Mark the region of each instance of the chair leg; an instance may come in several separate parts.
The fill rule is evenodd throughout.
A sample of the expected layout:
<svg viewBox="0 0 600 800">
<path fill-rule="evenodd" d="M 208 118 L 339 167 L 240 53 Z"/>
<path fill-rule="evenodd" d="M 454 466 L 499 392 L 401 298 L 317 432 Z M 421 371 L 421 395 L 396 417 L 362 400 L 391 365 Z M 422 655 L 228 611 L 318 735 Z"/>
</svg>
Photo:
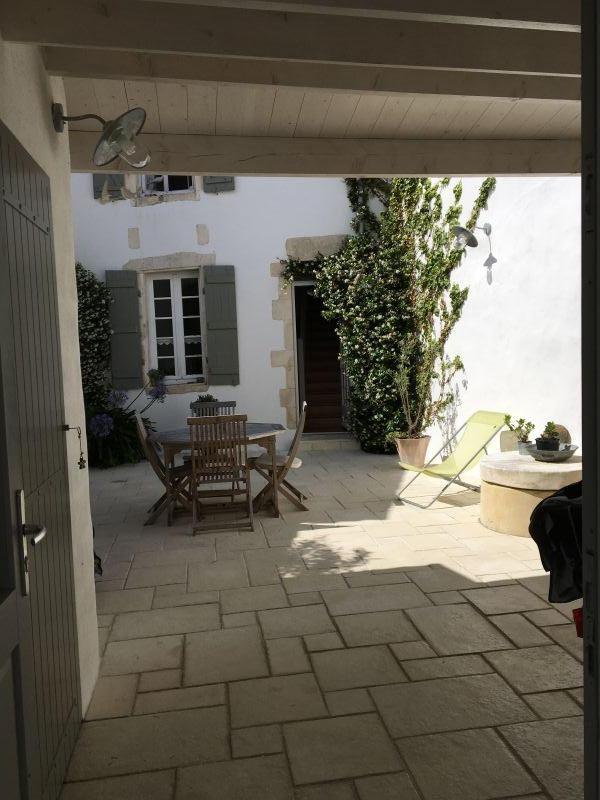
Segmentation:
<svg viewBox="0 0 600 800">
<path fill-rule="evenodd" d="M 251 479 L 250 472 L 249 468 L 246 473 L 246 487 L 247 501 L 249 521 L 251 531 L 254 532 L 254 515 L 253 500 L 251 490 Z"/>
<path fill-rule="evenodd" d="M 294 494 L 290 493 L 287 489 L 283 484 L 279 484 L 278 488 L 280 493 L 284 496 L 298 508 L 303 511 L 307 511 L 309 510 Z"/>
<path fill-rule="evenodd" d="M 152 512 L 150 514 L 144 524 L 146 526 L 153 524 L 164 511 L 168 506 L 168 499 L 166 495 L 165 495 L 160 505 Z"/>
<path fill-rule="evenodd" d="M 150 514 L 158 508 L 165 500 L 167 496 L 165 491 L 162 495 L 147 511 L 148 514 Z"/>
<path fill-rule="evenodd" d="M 300 500 L 306 500 L 309 498 L 285 479 L 279 482 L 282 484 L 290 491 Z"/>
</svg>

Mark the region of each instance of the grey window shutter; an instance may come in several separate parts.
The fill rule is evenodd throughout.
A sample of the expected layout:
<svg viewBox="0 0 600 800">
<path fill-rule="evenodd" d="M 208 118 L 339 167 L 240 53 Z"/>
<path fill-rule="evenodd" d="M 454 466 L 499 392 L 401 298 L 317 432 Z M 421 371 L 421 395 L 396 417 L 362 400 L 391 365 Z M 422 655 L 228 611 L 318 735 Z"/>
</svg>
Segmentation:
<svg viewBox="0 0 600 800">
<path fill-rule="evenodd" d="M 119 200 L 124 199 L 121 188 L 125 186 L 125 178 L 124 174 L 113 174 L 95 173 L 93 176 L 93 193 L 94 199 L 101 199 L 104 185 L 106 182 L 109 198 L 112 200 Z"/>
<path fill-rule="evenodd" d="M 139 302 L 136 272 L 124 270 L 107 270 L 105 280 L 113 300 L 110 310 L 110 319 L 112 331 L 111 344 L 111 366 L 113 387 L 120 389 L 129 389 L 140 388 L 143 384 L 141 358 L 141 347 L 139 317 Z"/>
<path fill-rule="evenodd" d="M 217 193 L 229 191 L 233 191 L 235 188 L 235 178 L 231 176 L 203 176 L 203 189 L 205 193 Z"/>
<path fill-rule="evenodd" d="M 239 370 L 235 278 L 234 266 L 221 266 L 211 265 L 204 267 L 205 314 L 207 335 L 206 350 L 207 355 L 208 383 L 212 385 L 239 385 Z"/>
</svg>

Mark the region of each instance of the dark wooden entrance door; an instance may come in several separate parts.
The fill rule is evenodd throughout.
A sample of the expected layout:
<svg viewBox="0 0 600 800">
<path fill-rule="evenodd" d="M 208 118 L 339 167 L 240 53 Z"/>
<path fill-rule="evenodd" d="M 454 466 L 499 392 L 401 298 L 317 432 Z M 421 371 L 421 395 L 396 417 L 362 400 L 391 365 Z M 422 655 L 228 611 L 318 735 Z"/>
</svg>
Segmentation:
<svg viewBox="0 0 600 800">
<path fill-rule="evenodd" d="M 79 684 L 73 586 L 73 572 L 64 432 L 56 282 L 50 215 L 50 186 L 48 178 L 7 129 L 0 124 L 0 641 L 0 795 L 3 800 L 54 800 L 58 795 L 79 726 Z"/>
<path fill-rule="evenodd" d="M 333 323 L 322 317 L 322 305 L 320 300 L 314 296 L 312 287 L 298 286 L 295 291 L 295 300 L 298 354 L 300 406 L 304 400 L 308 403 L 305 432 L 338 432 L 344 430 L 342 422 L 342 398 L 341 375 L 339 356 L 339 342 Z"/>
</svg>

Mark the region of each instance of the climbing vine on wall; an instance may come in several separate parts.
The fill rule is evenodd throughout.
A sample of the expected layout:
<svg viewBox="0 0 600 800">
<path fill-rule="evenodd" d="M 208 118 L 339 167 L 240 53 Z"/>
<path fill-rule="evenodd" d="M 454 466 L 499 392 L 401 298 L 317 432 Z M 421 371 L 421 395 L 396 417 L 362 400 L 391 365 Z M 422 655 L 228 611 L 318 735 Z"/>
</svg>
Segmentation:
<svg viewBox="0 0 600 800">
<path fill-rule="evenodd" d="M 415 435 L 440 416 L 452 399 L 450 380 L 462 365 L 459 359 L 445 356 L 446 342 L 461 313 L 469 291 L 452 281 L 452 274 L 465 253 L 453 245 L 450 228 L 461 220 L 462 183 L 447 179 L 399 178 L 388 181 L 377 179 L 347 179 L 346 186 L 353 215 L 352 226 L 355 232 L 337 254 L 308 263 L 290 262 L 284 263 L 283 277 L 292 280 L 311 272 L 315 281 L 315 294 L 322 299 L 324 315 L 335 323 L 350 385 L 351 425 L 364 450 L 378 452 L 391 450 L 390 434 Z M 473 228 L 495 185 L 495 178 L 487 178 L 482 184 L 465 226 Z M 409 408 L 402 401 L 402 392 L 409 397 Z"/>
<path fill-rule="evenodd" d="M 111 294 L 102 281 L 78 262 L 75 267 L 78 299 L 78 319 L 80 358 L 85 409 L 101 405 L 105 401 L 110 361 L 110 345 L 111 335 L 110 316 Z"/>
</svg>

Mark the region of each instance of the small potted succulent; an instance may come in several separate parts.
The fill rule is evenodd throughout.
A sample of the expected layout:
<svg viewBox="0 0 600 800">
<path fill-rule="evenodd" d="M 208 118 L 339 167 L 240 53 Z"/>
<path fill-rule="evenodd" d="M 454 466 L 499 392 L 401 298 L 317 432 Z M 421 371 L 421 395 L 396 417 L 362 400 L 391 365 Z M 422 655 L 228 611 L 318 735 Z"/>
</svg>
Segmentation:
<svg viewBox="0 0 600 800">
<path fill-rule="evenodd" d="M 504 420 L 509 430 L 501 435 L 501 449 L 518 449 L 519 453 L 524 454 L 528 454 L 527 447 L 532 444 L 529 437 L 534 428 L 534 423 L 527 421 L 522 417 L 513 422 L 511 415 L 506 415 Z M 504 442 L 509 437 L 516 446 L 502 447 L 502 438 L 505 433 Z"/>
<path fill-rule="evenodd" d="M 546 425 L 540 437 L 536 437 L 536 445 L 538 450 L 555 451 L 559 450 L 560 443 L 559 432 L 558 428 L 554 422 L 549 421 Z"/>
</svg>

